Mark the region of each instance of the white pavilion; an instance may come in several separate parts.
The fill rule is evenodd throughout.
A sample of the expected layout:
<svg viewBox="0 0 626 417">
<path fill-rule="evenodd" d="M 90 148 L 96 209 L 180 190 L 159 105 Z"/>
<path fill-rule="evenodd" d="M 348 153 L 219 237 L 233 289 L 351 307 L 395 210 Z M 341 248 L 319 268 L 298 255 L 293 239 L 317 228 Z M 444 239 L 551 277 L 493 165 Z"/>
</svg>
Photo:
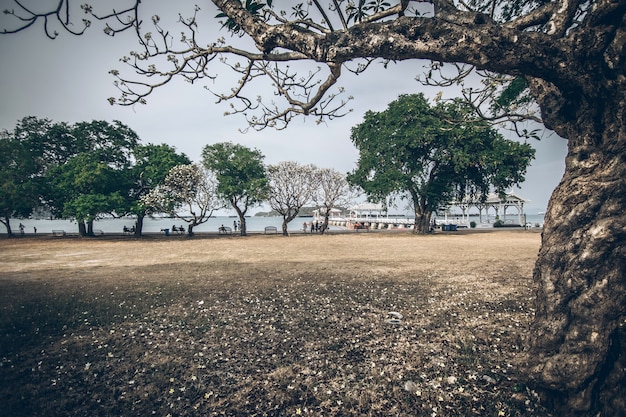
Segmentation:
<svg viewBox="0 0 626 417">
<path fill-rule="evenodd" d="M 466 199 L 459 201 L 452 201 L 444 208 L 443 219 L 439 218 L 439 222 L 447 223 L 455 223 L 469 227 L 470 223 L 474 218 L 478 226 L 487 224 L 491 225 L 495 220 L 500 220 L 506 224 L 516 224 L 522 226 L 526 225 L 526 216 L 524 212 L 524 204 L 531 200 L 525 199 L 514 193 L 506 193 L 502 199 L 498 194 L 490 193 L 487 197 L 485 201 Z M 451 212 L 454 207 L 460 208 L 461 212 L 460 216 Z M 511 209 L 516 210 L 511 213 Z M 477 209 L 478 213 L 474 213 Z"/>
</svg>

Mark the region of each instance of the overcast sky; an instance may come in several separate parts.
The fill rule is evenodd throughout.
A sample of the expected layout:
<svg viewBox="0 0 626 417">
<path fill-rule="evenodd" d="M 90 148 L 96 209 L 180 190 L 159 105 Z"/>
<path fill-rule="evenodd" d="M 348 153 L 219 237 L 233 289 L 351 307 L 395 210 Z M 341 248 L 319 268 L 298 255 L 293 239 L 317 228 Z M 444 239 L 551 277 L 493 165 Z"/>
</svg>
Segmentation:
<svg viewBox="0 0 626 417">
<path fill-rule="evenodd" d="M 57 40 L 48 40 L 39 27 L 16 35 L 0 35 L 0 129 L 12 130 L 18 120 L 26 116 L 35 116 L 68 123 L 97 120 L 119 120 L 137 132 L 143 143 L 167 143 L 199 162 L 202 148 L 208 144 L 230 140 L 260 150 L 265 156 L 266 163 L 293 160 L 348 172 L 355 168 L 358 155 L 350 140 L 350 128 L 361 122 L 366 110 L 381 111 L 400 94 L 422 92 L 432 98 L 440 90 L 423 88 L 415 79 L 424 64 L 419 61 L 405 62 L 385 69 L 378 64 L 356 77 L 346 71 L 339 82 L 354 99 L 348 106 L 354 109 L 348 116 L 319 125 L 312 119 L 299 118 L 283 131 L 267 129 L 260 132 L 253 131 L 243 134 L 238 130 L 247 126 L 242 116 L 224 116 L 228 104 L 215 104 L 215 98 L 202 86 L 211 82 L 193 85 L 179 80 L 158 90 L 148 98 L 148 104 L 131 107 L 111 106 L 106 99 L 118 95 L 108 71 L 114 68 L 124 70 L 118 59 L 137 47 L 135 41 L 129 36 L 105 37 L 95 26 L 87 36 L 77 37 L 62 33 Z M 518 194 L 532 201 L 527 204 L 529 214 L 545 210 L 551 193 L 563 174 L 566 141 L 546 131 L 542 140 L 530 142 L 538 151 Z M 225 36 L 225 32 L 218 32 L 219 24 L 210 18 L 202 29 L 208 35 Z M 0 0 L 0 9 L 4 10 L 11 1 Z M 176 2 L 177 7 L 182 9 L 184 2 Z M 174 12 L 168 19 L 178 19 Z M 216 86 L 222 87 L 219 77 Z M 162 15 L 166 22 L 169 16 Z"/>
</svg>

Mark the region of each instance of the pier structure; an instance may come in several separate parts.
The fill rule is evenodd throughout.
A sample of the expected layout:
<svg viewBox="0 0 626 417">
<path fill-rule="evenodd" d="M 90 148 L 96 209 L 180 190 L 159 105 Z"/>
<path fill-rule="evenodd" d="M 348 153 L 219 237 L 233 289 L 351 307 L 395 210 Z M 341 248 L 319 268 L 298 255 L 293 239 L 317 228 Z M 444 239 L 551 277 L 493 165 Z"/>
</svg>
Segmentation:
<svg viewBox="0 0 626 417">
<path fill-rule="evenodd" d="M 526 222 L 526 216 L 523 205 L 529 201 L 513 193 L 506 193 L 503 197 L 491 192 L 484 201 L 467 199 L 460 201 L 452 201 L 444 207 L 440 212 L 433 216 L 433 223 L 438 226 L 447 225 L 455 225 L 462 228 L 469 227 L 473 220 L 478 228 L 491 228 L 496 220 L 501 220 L 504 224 L 524 226 Z M 389 229 L 412 229 L 416 221 L 411 217 L 389 215 L 386 209 L 381 204 L 367 203 L 363 203 L 350 207 L 345 215 L 339 210 L 334 210 L 329 220 L 329 224 L 350 229 L 357 229 L 362 228 L 378 230 Z"/>
<path fill-rule="evenodd" d="M 363 203 L 349 207 L 345 215 L 340 212 L 333 212 L 329 220 L 329 224 L 335 226 L 344 227 L 350 230 L 354 230 L 365 229 L 369 230 L 398 229 L 412 229 L 414 226 L 414 219 L 403 216 L 399 216 L 389 215 L 386 209 L 381 204 L 369 203 Z"/>
</svg>

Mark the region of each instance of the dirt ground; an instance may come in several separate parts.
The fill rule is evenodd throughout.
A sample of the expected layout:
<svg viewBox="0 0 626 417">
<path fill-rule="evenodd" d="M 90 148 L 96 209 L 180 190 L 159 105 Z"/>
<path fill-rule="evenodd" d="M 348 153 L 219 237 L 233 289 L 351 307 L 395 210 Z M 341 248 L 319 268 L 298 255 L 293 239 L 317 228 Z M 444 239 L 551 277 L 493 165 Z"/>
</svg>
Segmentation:
<svg viewBox="0 0 626 417">
<path fill-rule="evenodd" d="M 531 276 L 541 237 L 537 231 L 506 231 L 415 236 L 405 233 L 359 233 L 322 236 L 317 235 L 190 238 L 20 238 L 0 240 L 0 402 L 4 415 L 19 416 L 293 416 L 546 416 L 515 364 L 532 317 L 533 287 Z"/>
</svg>

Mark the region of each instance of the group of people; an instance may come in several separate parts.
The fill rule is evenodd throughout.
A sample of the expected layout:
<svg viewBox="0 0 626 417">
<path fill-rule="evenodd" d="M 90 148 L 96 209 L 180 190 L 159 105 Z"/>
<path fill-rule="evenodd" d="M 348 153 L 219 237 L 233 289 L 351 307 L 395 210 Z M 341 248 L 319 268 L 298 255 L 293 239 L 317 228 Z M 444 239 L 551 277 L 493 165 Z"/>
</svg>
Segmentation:
<svg viewBox="0 0 626 417">
<path fill-rule="evenodd" d="M 181 233 L 185 232 L 185 229 L 183 225 L 182 225 L 179 227 L 178 227 L 175 225 L 173 225 L 171 230 L 174 232 L 181 232 Z"/>
<path fill-rule="evenodd" d="M 124 225 L 123 228 L 123 232 L 126 233 L 134 233 L 135 231 L 135 226 L 133 226 L 130 228 L 128 228 L 128 227 Z"/>
<path fill-rule="evenodd" d="M 311 222 L 310 227 L 310 233 L 319 232 L 321 233 L 324 232 L 324 225 L 322 222 L 320 225 L 319 221 L 315 221 L 315 223 Z M 307 233 L 308 227 L 308 225 L 305 221 L 303 224 L 303 232 Z"/>
</svg>

